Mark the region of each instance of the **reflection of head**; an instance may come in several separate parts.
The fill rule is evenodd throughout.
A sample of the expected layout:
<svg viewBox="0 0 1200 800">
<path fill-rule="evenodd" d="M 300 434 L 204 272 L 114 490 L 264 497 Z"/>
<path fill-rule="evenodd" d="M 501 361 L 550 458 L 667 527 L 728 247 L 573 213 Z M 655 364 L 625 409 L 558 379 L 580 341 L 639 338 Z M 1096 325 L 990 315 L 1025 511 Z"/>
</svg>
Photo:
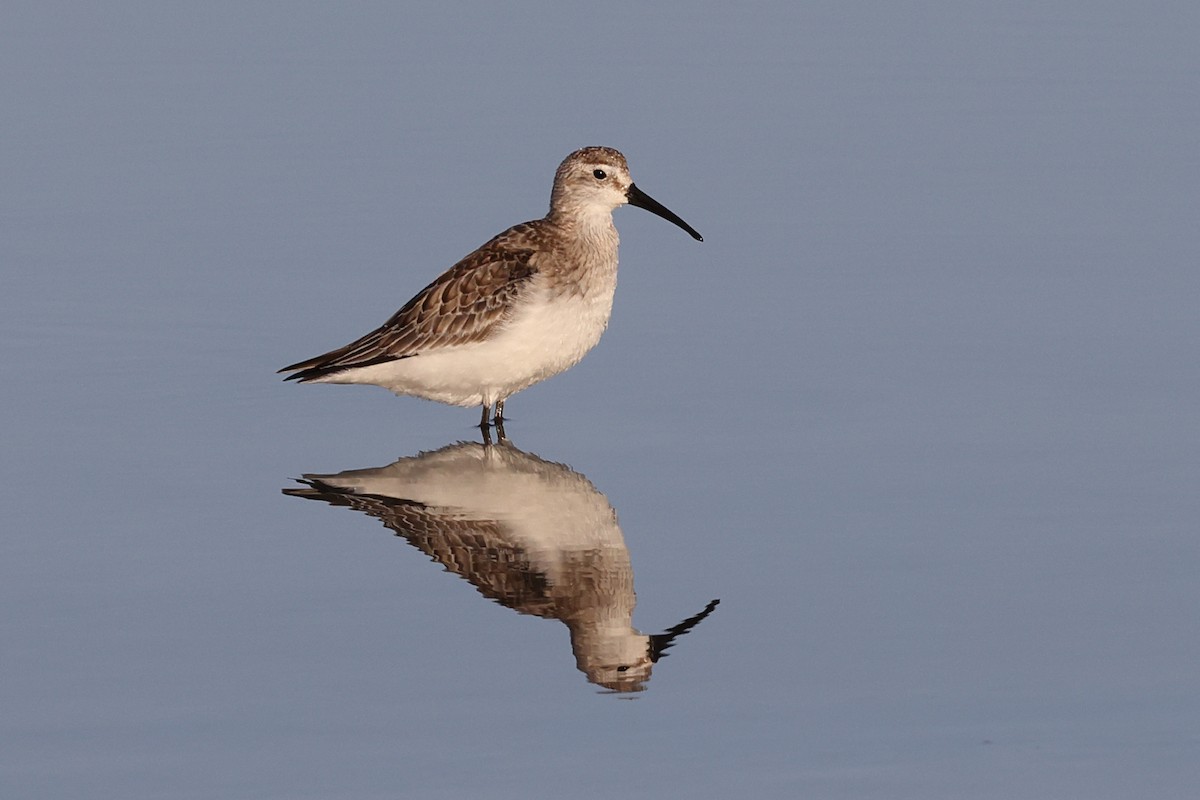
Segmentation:
<svg viewBox="0 0 1200 800">
<path fill-rule="evenodd" d="M 712 613 L 720 601 L 715 598 L 700 612 L 660 634 L 646 636 L 629 627 L 592 632 L 591 637 L 572 628 L 572 647 L 575 652 L 578 668 L 586 674 L 589 681 L 614 692 L 639 692 L 645 689 L 655 664 L 666 655 L 665 651 L 674 644 L 677 638 L 687 633 Z"/>
<path fill-rule="evenodd" d="M 644 690 L 653 668 L 653 663 L 649 657 L 649 636 L 640 633 L 629 626 L 622 631 L 614 630 L 607 638 L 588 636 L 572 631 L 572 645 L 578 669 L 586 675 L 589 682 L 614 692 L 639 692 Z"/>
</svg>

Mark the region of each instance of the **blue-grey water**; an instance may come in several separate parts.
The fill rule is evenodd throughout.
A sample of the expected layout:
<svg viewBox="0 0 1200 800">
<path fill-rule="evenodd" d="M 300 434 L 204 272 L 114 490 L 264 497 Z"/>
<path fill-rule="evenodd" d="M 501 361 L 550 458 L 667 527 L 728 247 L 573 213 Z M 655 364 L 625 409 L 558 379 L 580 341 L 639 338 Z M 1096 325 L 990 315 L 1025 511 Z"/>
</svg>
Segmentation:
<svg viewBox="0 0 1200 800">
<path fill-rule="evenodd" d="M 0 13 L 0 486 L 0 795 L 6 798 L 665 798 L 1188 798 L 1200 783 L 1200 424 L 1200 149 L 1200 14 L 1193 3 L 1042 2 L 1036 3 L 471 4 L 424 10 L 383 3 L 8 3 Z M 445 267 L 508 225 L 544 214 L 554 167 L 571 149 L 592 143 L 622 148 L 640 185 L 706 235 L 702 244 L 640 209 L 619 209 L 623 267 L 610 331 L 579 367 L 511 399 L 504 451 L 478 446 L 477 413 L 361 388 L 281 384 L 275 369 L 344 343 L 378 324 Z M 704 611 L 710 612 L 617 693 L 599 666 Z M 383 468 L 370 504 L 295 479 Z"/>
</svg>

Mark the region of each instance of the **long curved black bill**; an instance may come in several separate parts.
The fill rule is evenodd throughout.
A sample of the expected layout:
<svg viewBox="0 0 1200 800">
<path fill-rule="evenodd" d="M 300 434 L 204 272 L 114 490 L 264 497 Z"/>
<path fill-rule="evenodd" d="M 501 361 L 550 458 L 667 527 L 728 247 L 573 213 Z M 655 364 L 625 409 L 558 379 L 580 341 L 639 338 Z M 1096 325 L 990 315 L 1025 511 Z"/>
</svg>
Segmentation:
<svg viewBox="0 0 1200 800">
<path fill-rule="evenodd" d="M 657 201 L 639 189 L 636 185 L 631 183 L 627 191 L 627 197 L 629 204 L 649 211 L 677 225 L 687 232 L 696 240 L 703 241 L 703 237 L 681 218 Z"/>
</svg>

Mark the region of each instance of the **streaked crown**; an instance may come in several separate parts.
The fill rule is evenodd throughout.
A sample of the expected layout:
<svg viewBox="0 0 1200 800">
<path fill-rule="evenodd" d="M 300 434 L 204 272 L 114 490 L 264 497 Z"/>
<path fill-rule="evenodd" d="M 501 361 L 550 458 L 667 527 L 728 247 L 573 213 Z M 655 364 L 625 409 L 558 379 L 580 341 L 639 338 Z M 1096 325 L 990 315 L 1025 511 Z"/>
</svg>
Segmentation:
<svg viewBox="0 0 1200 800">
<path fill-rule="evenodd" d="M 632 181 L 624 154 L 612 148 L 595 146 L 580 149 L 567 156 L 556 171 L 551 200 L 551 213 L 569 211 L 572 207 L 599 206 L 609 211 L 628 202 L 627 192 Z"/>
</svg>

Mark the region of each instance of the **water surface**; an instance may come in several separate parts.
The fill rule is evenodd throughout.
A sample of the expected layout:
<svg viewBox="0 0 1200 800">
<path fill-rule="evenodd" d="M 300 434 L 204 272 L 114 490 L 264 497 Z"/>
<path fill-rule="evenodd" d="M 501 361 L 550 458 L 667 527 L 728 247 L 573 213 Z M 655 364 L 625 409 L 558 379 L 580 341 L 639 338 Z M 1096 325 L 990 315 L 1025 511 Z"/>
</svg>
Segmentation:
<svg viewBox="0 0 1200 800">
<path fill-rule="evenodd" d="M 1171 797 L 1200 784 L 1197 692 L 1198 334 L 1197 16 L 1189 8 L 1064 2 L 981 8 L 952 4 L 689 6 L 415 10 L 294 3 L 167 5 L 124 2 L 62 10 L 35 4 L 6 9 L 0 32 L 0 95 L 4 108 L 0 317 L 3 639 L 0 787 L 6 797 L 730 797 Z M 618 210 L 623 263 L 611 330 L 579 367 L 510 400 L 505 450 L 479 443 L 474 413 L 356 387 L 282 385 L 274 369 L 345 342 L 380 323 L 435 274 L 506 226 L 544 213 L 555 164 L 588 143 L 622 148 L 640 185 L 706 234 L 703 245 L 638 209 Z M 484 470 L 365 493 L 394 525 L 329 476 L 426 465 L 450 452 Z M 654 640 L 701 614 L 715 597 L 721 604 L 675 637 L 667 658 L 651 659 Z"/>
</svg>

